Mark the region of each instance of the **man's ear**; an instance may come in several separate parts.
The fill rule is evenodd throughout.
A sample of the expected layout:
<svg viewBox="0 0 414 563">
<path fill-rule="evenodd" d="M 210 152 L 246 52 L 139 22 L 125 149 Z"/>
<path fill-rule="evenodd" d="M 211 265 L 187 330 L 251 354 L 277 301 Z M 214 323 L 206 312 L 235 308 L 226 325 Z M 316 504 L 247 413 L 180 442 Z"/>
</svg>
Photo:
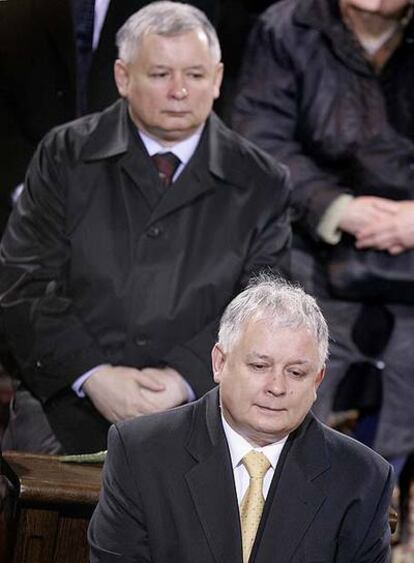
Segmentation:
<svg viewBox="0 0 414 563">
<path fill-rule="evenodd" d="M 323 367 L 318 374 L 317 373 L 315 384 L 316 382 L 316 388 L 318 388 L 325 376 L 326 371 L 326 367 Z"/>
<path fill-rule="evenodd" d="M 127 65 L 122 59 L 117 59 L 114 64 L 114 77 L 120 96 L 126 98 L 128 93 L 129 79 L 129 70 Z"/>
<path fill-rule="evenodd" d="M 317 391 L 325 375 L 326 369 L 324 366 L 318 373 L 316 376 L 315 381 L 314 389 L 313 392 L 314 396 L 313 401 L 316 401 L 317 397 Z"/>
<path fill-rule="evenodd" d="M 216 343 L 213 348 L 211 353 L 212 363 L 213 376 L 216 383 L 220 383 L 223 369 L 226 360 L 226 356 L 218 344 Z"/>
<path fill-rule="evenodd" d="M 222 84 L 224 68 L 223 63 L 219 62 L 215 70 L 214 85 L 214 99 L 216 99 L 219 97 L 220 93 L 221 84 Z"/>
</svg>

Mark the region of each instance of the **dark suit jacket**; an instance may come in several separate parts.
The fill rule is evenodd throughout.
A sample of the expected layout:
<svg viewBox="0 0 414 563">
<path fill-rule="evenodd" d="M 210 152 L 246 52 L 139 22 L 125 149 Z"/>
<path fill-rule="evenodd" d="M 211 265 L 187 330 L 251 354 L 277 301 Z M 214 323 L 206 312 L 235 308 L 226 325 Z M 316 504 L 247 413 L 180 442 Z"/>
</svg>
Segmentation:
<svg viewBox="0 0 414 563">
<path fill-rule="evenodd" d="M 218 393 L 216 388 L 196 403 L 163 414 L 140 418 L 114 426 L 110 431 L 108 456 L 105 462 L 101 497 L 90 524 L 91 563 L 111 563 L 117 561 L 124 563 L 241 563 L 241 537 L 237 502 L 230 457 L 219 414 Z M 386 461 L 363 445 L 324 426 L 309 414 L 298 430 L 290 436 L 284 448 L 270 488 L 251 558 L 255 563 L 322 562 L 331 563 L 388 562 L 390 535 L 387 516 L 392 486 L 392 469 Z"/>
<path fill-rule="evenodd" d="M 286 182 L 286 172 L 269 157 L 229 130 L 214 115 L 209 119 L 195 153 L 179 178 L 167 191 L 163 193 L 156 169 L 127 116 L 126 103 L 120 101 L 102 113 L 89 116 L 51 132 L 40 146 L 29 170 L 25 189 L 13 213 L 3 239 L 0 254 L 0 293 L 6 331 L 27 386 L 43 403 L 53 428 L 68 451 L 91 451 L 105 447 L 108 425 L 87 400 L 79 400 L 70 388 L 74 380 L 94 366 L 104 363 L 141 367 L 171 365 L 185 377 L 199 397 L 213 385 L 210 364 L 210 352 L 215 340 L 217 321 L 227 303 L 240 290 L 252 273 L 267 267 L 277 269 L 284 255 L 290 234 L 287 212 L 289 192 Z"/>
<path fill-rule="evenodd" d="M 69 0 L 7 0 L 0 3 L 0 155 L 0 232 L 3 231 L 9 208 L 8 201 L 11 190 L 23 181 L 28 163 L 42 137 L 53 127 L 76 118 L 76 71 L 74 34 Z M 94 54 L 88 88 L 88 112 L 100 111 L 117 99 L 118 94 L 113 77 L 113 64 L 116 57 L 115 34 L 128 17 L 149 2 L 145 0 L 111 0 L 97 48 Z M 202 9 L 214 20 L 217 15 L 219 0 L 196 0 L 190 3 Z"/>
</svg>

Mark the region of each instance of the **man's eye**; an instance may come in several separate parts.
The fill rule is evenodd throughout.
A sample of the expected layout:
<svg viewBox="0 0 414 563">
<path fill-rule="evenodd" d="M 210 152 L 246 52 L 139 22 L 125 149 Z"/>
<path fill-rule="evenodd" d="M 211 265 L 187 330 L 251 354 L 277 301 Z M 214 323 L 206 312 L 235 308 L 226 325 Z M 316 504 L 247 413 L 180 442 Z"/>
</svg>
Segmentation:
<svg viewBox="0 0 414 563">
<path fill-rule="evenodd" d="M 307 374 L 301 370 L 297 369 L 291 369 L 289 370 L 288 371 L 289 375 L 293 376 L 293 377 L 298 379 L 302 378 Z"/>
<path fill-rule="evenodd" d="M 202 73 L 196 72 L 192 72 L 188 74 L 189 77 L 194 79 L 197 80 L 204 78 L 204 74 Z"/>
<path fill-rule="evenodd" d="M 157 72 L 155 73 L 150 73 L 149 77 L 150 76 L 152 78 L 163 78 L 167 76 L 169 74 L 166 72 Z"/>
<path fill-rule="evenodd" d="M 267 368 L 267 364 L 257 363 L 252 363 L 250 364 L 249 364 L 251 368 L 257 371 L 262 371 L 266 369 Z"/>
</svg>

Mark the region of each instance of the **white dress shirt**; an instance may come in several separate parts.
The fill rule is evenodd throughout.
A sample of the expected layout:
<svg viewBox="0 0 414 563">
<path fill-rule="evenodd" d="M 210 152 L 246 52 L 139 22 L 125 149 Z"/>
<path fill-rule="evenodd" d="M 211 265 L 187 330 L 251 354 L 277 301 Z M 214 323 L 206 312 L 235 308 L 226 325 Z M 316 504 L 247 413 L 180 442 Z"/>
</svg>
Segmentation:
<svg viewBox="0 0 414 563">
<path fill-rule="evenodd" d="M 246 468 L 242 462 L 243 457 L 251 450 L 262 452 L 268 459 L 271 465 L 266 474 L 263 483 L 263 496 L 266 499 L 275 470 L 280 457 L 281 452 L 288 436 L 277 442 L 263 447 L 253 446 L 242 436 L 230 426 L 222 415 L 221 417 L 224 431 L 227 441 L 229 447 L 237 496 L 238 502 L 240 504 L 249 485 L 250 478 Z"/>
<path fill-rule="evenodd" d="M 111 0 L 95 0 L 94 13 L 93 43 L 92 46 L 94 52 L 97 49 L 102 29 L 108 9 Z"/>
<path fill-rule="evenodd" d="M 149 155 L 153 156 L 154 154 L 171 152 L 180 159 L 180 164 L 173 176 L 172 181 L 174 182 L 178 178 L 193 155 L 198 145 L 204 126 L 202 124 L 193 135 L 186 139 L 177 143 L 172 146 L 166 146 L 161 144 L 156 140 L 140 130 L 138 132 L 141 139 Z"/>
</svg>

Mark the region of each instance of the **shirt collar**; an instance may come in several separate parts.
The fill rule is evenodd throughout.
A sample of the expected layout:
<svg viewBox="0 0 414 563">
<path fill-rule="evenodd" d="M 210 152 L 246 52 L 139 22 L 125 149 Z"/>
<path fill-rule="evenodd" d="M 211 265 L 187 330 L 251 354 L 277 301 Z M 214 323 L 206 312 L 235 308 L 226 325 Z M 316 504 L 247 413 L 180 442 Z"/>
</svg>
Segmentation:
<svg viewBox="0 0 414 563">
<path fill-rule="evenodd" d="M 157 153 L 162 153 L 171 152 L 178 157 L 183 165 L 186 165 L 193 155 L 196 149 L 200 139 L 205 124 L 203 124 L 188 138 L 172 146 L 167 147 L 161 144 L 153 138 L 144 133 L 142 130 L 138 130 L 139 135 L 149 155 L 152 156 Z"/>
<path fill-rule="evenodd" d="M 233 469 L 234 469 L 239 465 L 246 454 L 253 449 L 262 452 L 268 459 L 273 469 L 275 469 L 284 445 L 288 437 L 288 435 L 281 440 L 272 444 L 262 447 L 254 447 L 242 436 L 229 425 L 221 413 L 221 417 L 224 431 L 228 443 Z"/>
</svg>

